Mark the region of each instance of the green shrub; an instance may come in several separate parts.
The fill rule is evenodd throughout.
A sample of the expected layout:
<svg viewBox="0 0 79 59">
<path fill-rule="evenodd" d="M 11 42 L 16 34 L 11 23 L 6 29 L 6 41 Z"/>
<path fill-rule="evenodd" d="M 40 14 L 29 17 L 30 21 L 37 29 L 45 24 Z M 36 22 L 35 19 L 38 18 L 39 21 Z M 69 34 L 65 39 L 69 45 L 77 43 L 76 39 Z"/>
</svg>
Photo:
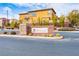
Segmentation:
<svg viewBox="0 0 79 59">
<path fill-rule="evenodd" d="M 56 37 L 60 37 L 60 34 L 58 33 L 57 32 Z"/>
<path fill-rule="evenodd" d="M 48 37 L 53 37 L 53 34 L 49 34 Z"/>
</svg>

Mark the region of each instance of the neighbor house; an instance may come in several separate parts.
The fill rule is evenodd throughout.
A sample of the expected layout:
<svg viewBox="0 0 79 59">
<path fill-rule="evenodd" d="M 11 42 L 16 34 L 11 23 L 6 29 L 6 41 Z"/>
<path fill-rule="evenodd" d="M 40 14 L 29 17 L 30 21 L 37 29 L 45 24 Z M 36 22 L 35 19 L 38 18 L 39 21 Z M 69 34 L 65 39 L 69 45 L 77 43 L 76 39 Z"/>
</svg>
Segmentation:
<svg viewBox="0 0 79 59">
<path fill-rule="evenodd" d="M 9 20 L 9 19 L 4 18 L 0 18 L 0 28 L 4 28 L 7 22 L 8 24 Z"/>
</svg>

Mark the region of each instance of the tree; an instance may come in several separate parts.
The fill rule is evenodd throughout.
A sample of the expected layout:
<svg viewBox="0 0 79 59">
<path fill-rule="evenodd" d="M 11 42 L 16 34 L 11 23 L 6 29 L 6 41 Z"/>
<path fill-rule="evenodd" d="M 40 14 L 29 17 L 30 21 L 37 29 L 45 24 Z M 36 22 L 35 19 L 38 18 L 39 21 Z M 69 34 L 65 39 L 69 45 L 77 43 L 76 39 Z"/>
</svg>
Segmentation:
<svg viewBox="0 0 79 59">
<path fill-rule="evenodd" d="M 9 22 L 5 22 L 4 26 L 7 27 L 11 26 L 10 25 L 10 23 Z"/>
<path fill-rule="evenodd" d="M 59 24 L 62 28 L 64 25 L 65 16 L 63 15 L 61 15 L 59 19 Z"/>
<path fill-rule="evenodd" d="M 12 20 L 10 24 L 10 27 L 13 28 L 13 29 L 17 27 L 17 22 L 13 20 Z"/>
<path fill-rule="evenodd" d="M 49 18 L 45 19 L 45 25 L 48 25 L 49 23 L 49 19 L 47 19 Z"/>
<path fill-rule="evenodd" d="M 77 10 L 72 10 L 68 15 L 67 17 L 71 23 L 72 27 L 73 26 L 77 24 L 78 21 L 79 23 L 79 11 Z"/>
<path fill-rule="evenodd" d="M 42 19 L 42 25 L 45 25 L 45 19 Z"/>
<path fill-rule="evenodd" d="M 54 15 L 52 18 L 53 25 L 56 26 L 57 24 L 57 17 Z"/>
<path fill-rule="evenodd" d="M 40 17 L 38 17 L 38 24 L 41 25 L 42 25 L 42 21 Z"/>
<path fill-rule="evenodd" d="M 20 23 L 18 21 L 16 22 L 15 23 L 15 28 L 19 28 Z"/>
<path fill-rule="evenodd" d="M 40 25 L 40 17 L 38 17 L 38 25 Z"/>
</svg>

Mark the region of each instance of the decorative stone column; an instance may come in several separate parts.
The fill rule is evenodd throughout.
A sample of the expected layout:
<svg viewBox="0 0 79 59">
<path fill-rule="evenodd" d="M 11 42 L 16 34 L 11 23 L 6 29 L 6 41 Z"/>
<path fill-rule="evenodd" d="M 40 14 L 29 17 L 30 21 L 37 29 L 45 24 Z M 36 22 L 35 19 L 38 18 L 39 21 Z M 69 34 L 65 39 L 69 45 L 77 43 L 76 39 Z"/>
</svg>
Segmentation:
<svg viewBox="0 0 79 59">
<path fill-rule="evenodd" d="M 26 35 L 27 33 L 27 28 L 26 24 L 20 24 L 19 28 L 20 34 L 21 35 Z"/>
<path fill-rule="evenodd" d="M 54 25 L 51 23 L 53 23 L 52 20 L 49 20 L 48 32 L 48 34 L 53 34 L 54 30 Z"/>
<path fill-rule="evenodd" d="M 65 17 L 64 23 L 64 27 L 69 27 L 69 23 L 70 24 L 68 19 L 66 18 Z"/>
</svg>

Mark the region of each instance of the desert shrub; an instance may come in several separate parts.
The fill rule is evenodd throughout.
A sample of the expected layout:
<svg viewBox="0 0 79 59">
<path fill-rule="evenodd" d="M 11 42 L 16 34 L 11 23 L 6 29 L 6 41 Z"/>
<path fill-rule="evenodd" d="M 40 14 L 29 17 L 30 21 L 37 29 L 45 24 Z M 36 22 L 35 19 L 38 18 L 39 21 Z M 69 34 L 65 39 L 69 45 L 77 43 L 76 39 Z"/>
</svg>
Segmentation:
<svg viewBox="0 0 79 59">
<path fill-rule="evenodd" d="M 6 32 L 4 32 L 4 34 L 9 34 Z"/>
<path fill-rule="evenodd" d="M 16 35 L 16 32 L 11 32 L 12 35 Z"/>
</svg>

